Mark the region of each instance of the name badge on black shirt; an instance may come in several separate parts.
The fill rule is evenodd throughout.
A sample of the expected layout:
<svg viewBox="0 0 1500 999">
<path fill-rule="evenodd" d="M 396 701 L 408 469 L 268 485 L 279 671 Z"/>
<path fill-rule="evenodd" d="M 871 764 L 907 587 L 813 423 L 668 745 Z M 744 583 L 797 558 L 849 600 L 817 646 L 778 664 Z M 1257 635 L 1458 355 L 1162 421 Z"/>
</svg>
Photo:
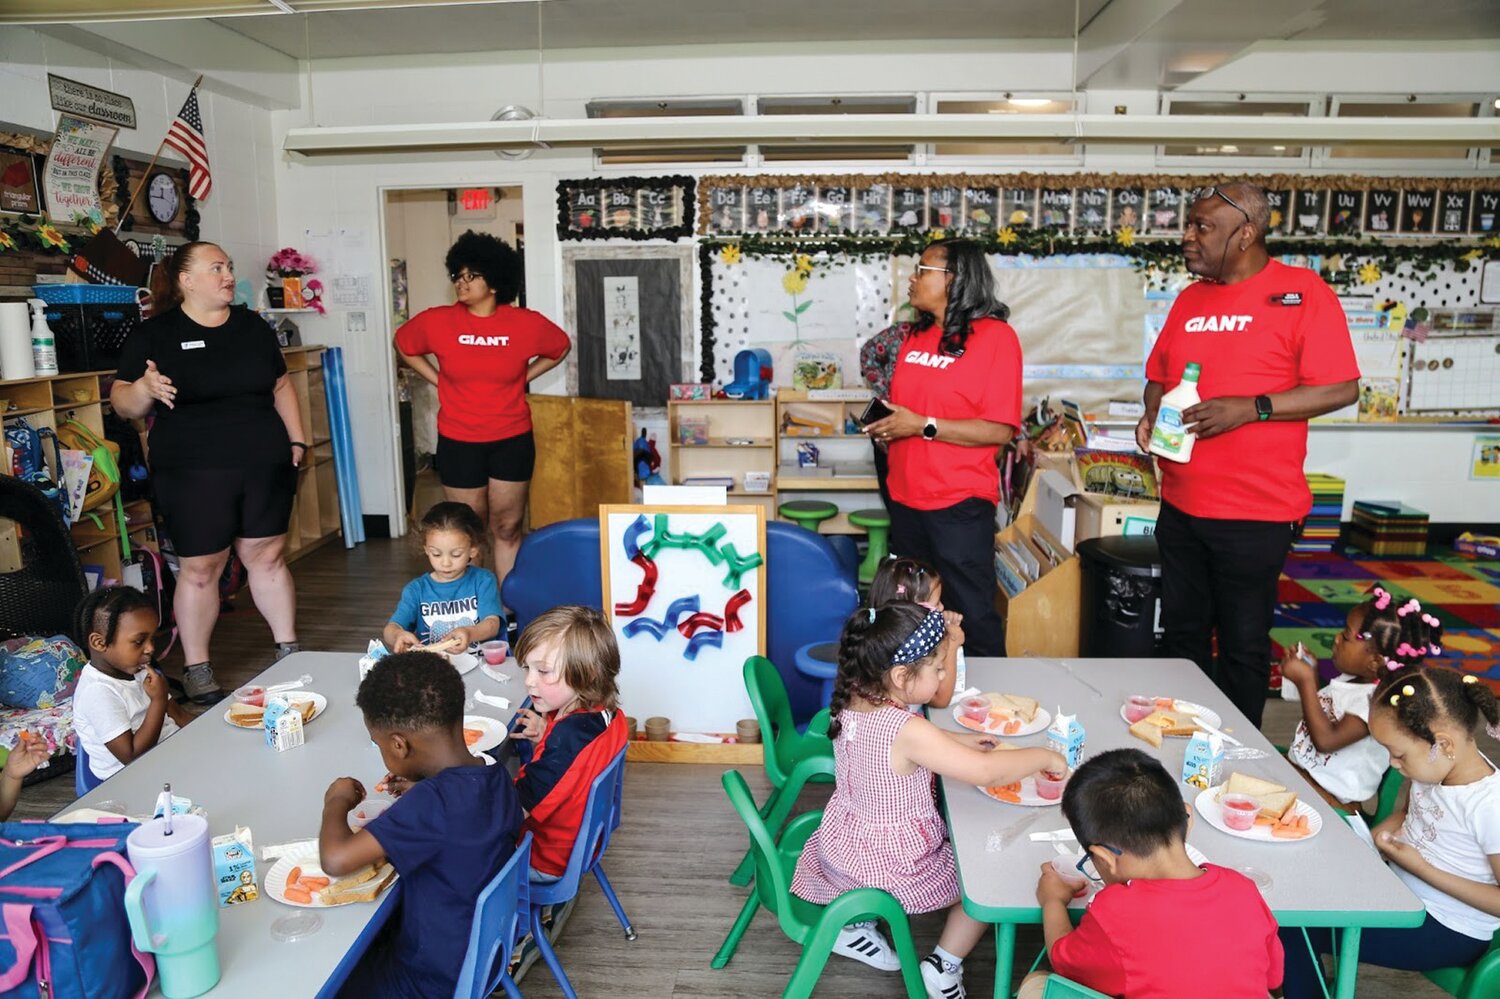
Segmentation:
<svg viewBox="0 0 1500 999">
<path fill-rule="evenodd" d="M 194 340 L 194 341 L 181 342 L 180 346 L 182 350 L 200 349 L 206 347 L 206 342 L 202 340 Z"/>
</svg>

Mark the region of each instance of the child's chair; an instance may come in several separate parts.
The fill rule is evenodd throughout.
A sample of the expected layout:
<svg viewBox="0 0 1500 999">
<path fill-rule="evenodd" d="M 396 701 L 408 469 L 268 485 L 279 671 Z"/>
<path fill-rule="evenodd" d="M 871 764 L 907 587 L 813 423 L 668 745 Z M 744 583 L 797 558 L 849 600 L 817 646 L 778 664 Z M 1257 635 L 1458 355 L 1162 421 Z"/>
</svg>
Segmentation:
<svg viewBox="0 0 1500 999">
<path fill-rule="evenodd" d="M 1374 813 L 1365 816 L 1367 822 L 1372 827 L 1386 819 L 1394 812 L 1404 779 L 1400 772 L 1393 767 L 1387 769 L 1379 785 Z"/>
<path fill-rule="evenodd" d="M 1048 978 L 1042 999 L 1110 999 L 1103 994 L 1054 973 Z"/>
<path fill-rule="evenodd" d="M 1424 972 L 1425 977 L 1457 999 L 1483 999 L 1500 995 L 1500 933 L 1492 938 L 1490 949 L 1474 963 L 1466 967 L 1451 967 Z"/>
<path fill-rule="evenodd" d="M 81 797 L 100 785 L 104 781 L 93 773 L 89 763 L 89 758 L 80 739 L 75 736 L 75 795 Z"/>
<path fill-rule="evenodd" d="M 779 672 L 769 660 L 760 656 L 751 656 L 744 662 L 743 677 L 762 736 L 765 774 L 773 789 L 758 813 L 775 835 L 807 780 L 833 782 L 832 745 L 826 734 L 829 718 L 826 708 L 814 715 L 805 733 L 797 733 L 786 691 Z M 748 851 L 729 879 L 731 883 L 740 886 L 749 884 L 752 871 L 751 855 Z M 823 761 L 808 769 L 798 772 L 798 765 L 810 760 Z M 778 816 L 772 821 L 773 810 Z"/>
<path fill-rule="evenodd" d="M 602 859 L 614 828 L 618 827 L 625 755 L 623 749 L 590 786 L 581 827 L 565 872 L 558 881 L 551 883 L 533 883 L 529 884 L 530 930 L 539 951 L 563 993 L 569 999 L 578 998 L 547 937 L 542 918 L 543 907 L 560 905 L 577 896 L 581 876 L 592 871 L 629 940 L 634 940 L 636 935 L 602 867 Z"/>
<path fill-rule="evenodd" d="M 804 845 L 821 820 L 822 812 L 806 812 L 790 822 L 778 845 L 757 812 L 748 787 L 739 771 L 729 770 L 721 778 L 731 803 L 749 831 L 754 868 L 754 885 L 742 911 L 710 965 L 717 970 L 726 966 L 761 905 L 776 915 L 782 933 L 802 947 L 802 954 L 783 993 L 783 999 L 806 999 L 811 996 L 843 925 L 870 919 L 883 920 L 889 927 L 891 939 L 901 962 L 901 972 L 908 996 L 918 999 L 926 995 L 907 915 L 894 897 L 876 888 L 861 888 L 844 893 L 825 906 L 815 905 L 790 894 L 791 877 Z"/>
<path fill-rule="evenodd" d="M 528 832 L 509 860 L 495 876 L 478 897 L 466 955 L 453 999 L 484 999 L 500 987 L 510 999 L 521 999 L 521 993 L 509 973 L 509 966 L 516 943 L 524 935 L 529 904 L 528 875 L 532 836 Z"/>
</svg>

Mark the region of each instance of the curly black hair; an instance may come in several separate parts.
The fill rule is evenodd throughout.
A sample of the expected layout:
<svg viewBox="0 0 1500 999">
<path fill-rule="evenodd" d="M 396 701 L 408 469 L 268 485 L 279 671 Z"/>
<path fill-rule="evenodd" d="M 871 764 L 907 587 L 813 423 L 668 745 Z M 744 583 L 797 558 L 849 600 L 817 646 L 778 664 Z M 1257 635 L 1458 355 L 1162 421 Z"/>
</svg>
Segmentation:
<svg viewBox="0 0 1500 999">
<path fill-rule="evenodd" d="M 1448 719 L 1471 733 L 1478 729 L 1482 718 L 1488 730 L 1500 723 L 1500 704 L 1485 682 L 1471 674 L 1448 668 L 1413 666 L 1391 673 L 1378 687 L 1372 698 L 1372 709 L 1392 709 L 1401 726 L 1429 744 L 1435 744 L 1433 725 Z"/>
<path fill-rule="evenodd" d="M 511 246 L 497 237 L 468 230 L 453 243 L 445 257 L 445 266 L 451 278 L 465 269 L 482 277 L 496 296 L 496 300 L 504 305 L 518 298 L 523 279 L 521 255 Z"/>
<path fill-rule="evenodd" d="M 154 613 L 158 612 L 157 603 L 140 590 L 127 586 L 99 587 L 86 595 L 75 610 L 73 622 L 73 639 L 84 651 L 89 648 L 88 641 L 90 634 L 98 634 L 102 636 L 106 645 L 112 643 L 116 636 L 120 617 L 127 613 L 138 610 L 149 610 Z"/>
<path fill-rule="evenodd" d="M 1006 321 L 1010 313 L 1009 307 L 997 298 L 994 277 L 983 249 L 976 241 L 965 239 L 944 239 L 929 243 L 926 249 L 942 249 L 951 278 L 940 343 L 942 352 L 957 356 L 963 353 L 974 322 L 985 317 Z M 937 319 L 933 314 L 920 310 L 912 331 L 922 332 L 932 327 Z"/>
<path fill-rule="evenodd" d="M 425 548 L 427 535 L 435 531 L 448 531 L 466 535 L 472 547 L 484 549 L 488 538 L 487 530 L 476 512 L 467 504 L 455 501 L 442 501 L 432 506 L 416 524 L 413 536 L 419 548 Z"/>
<path fill-rule="evenodd" d="M 892 660 L 899 648 L 927 618 L 928 610 L 914 603 L 896 602 L 871 611 L 867 608 L 857 609 L 846 622 L 841 634 L 838 653 L 839 665 L 830 701 L 829 738 L 837 737 L 840 731 L 839 715 L 850 703 L 854 696 L 877 696 L 884 690 L 886 673 L 892 668 Z"/>
<path fill-rule="evenodd" d="M 461 724 L 464 709 L 465 689 L 459 674 L 444 657 L 432 652 L 410 651 L 386 656 L 375 665 L 360 684 L 355 702 L 363 713 L 367 724 L 386 731 L 407 730 L 445 730 Z"/>
</svg>

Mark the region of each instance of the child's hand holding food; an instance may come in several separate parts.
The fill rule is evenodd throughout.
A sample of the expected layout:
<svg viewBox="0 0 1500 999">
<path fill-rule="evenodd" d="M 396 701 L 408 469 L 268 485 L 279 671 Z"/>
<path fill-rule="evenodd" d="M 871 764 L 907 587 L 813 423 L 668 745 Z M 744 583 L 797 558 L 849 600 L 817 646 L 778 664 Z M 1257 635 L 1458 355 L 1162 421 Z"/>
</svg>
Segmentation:
<svg viewBox="0 0 1500 999">
<path fill-rule="evenodd" d="M 5 763 L 3 771 L 4 775 L 19 782 L 49 760 L 51 754 L 44 739 L 24 731 L 19 734 L 16 747 L 12 750 Z"/>
<path fill-rule="evenodd" d="M 402 629 L 395 634 L 392 644 L 392 652 L 399 653 L 410 650 L 420 645 L 420 641 L 414 633 L 408 630 Z"/>
<path fill-rule="evenodd" d="M 385 793 L 394 798 L 399 797 L 415 783 L 408 779 L 388 772 L 374 788 L 376 793 Z"/>
<path fill-rule="evenodd" d="M 1288 648 L 1281 662 L 1280 666 L 1283 678 L 1295 684 L 1316 683 L 1318 678 L 1315 666 L 1308 662 L 1305 651 L 1299 643 Z"/>
<path fill-rule="evenodd" d="M 452 643 L 449 650 L 451 654 L 458 654 L 464 652 L 473 642 L 469 628 L 460 626 L 453 629 L 444 636 L 445 641 Z"/>
<path fill-rule="evenodd" d="M 341 777 L 332 782 L 325 793 L 325 808 L 336 805 L 346 810 L 352 809 L 367 797 L 365 789 L 360 782 L 350 777 Z"/>
</svg>

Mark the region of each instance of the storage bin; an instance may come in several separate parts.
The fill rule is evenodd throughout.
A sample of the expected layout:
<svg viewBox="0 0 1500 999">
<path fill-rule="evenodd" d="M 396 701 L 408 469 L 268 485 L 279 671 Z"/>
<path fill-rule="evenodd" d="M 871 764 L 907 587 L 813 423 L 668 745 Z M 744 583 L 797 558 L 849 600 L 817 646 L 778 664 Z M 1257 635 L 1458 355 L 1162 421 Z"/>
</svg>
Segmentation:
<svg viewBox="0 0 1500 999">
<path fill-rule="evenodd" d="M 112 371 L 118 364 L 126 339 L 141 322 L 141 310 L 132 297 L 127 303 L 50 304 L 45 312 L 47 323 L 55 335 L 59 372 Z M 76 285 L 63 287 L 113 287 Z"/>
</svg>

